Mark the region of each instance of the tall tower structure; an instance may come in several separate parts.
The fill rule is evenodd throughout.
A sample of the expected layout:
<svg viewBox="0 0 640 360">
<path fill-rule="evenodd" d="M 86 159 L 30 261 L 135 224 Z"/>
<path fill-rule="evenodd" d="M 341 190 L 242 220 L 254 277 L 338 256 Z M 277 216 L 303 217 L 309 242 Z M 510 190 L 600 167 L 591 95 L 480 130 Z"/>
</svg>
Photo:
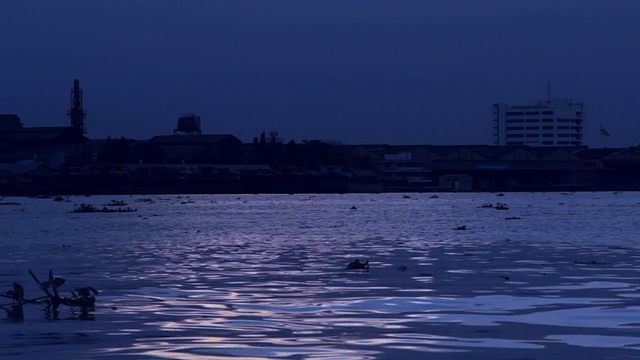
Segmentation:
<svg viewBox="0 0 640 360">
<path fill-rule="evenodd" d="M 86 130 L 84 124 L 84 120 L 86 116 L 86 113 L 83 108 L 83 92 L 80 86 L 79 79 L 74 79 L 73 88 L 71 92 L 71 102 L 70 109 L 67 114 L 70 118 L 71 122 L 71 127 L 77 131 L 81 134 L 85 134 Z"/>
</svg>

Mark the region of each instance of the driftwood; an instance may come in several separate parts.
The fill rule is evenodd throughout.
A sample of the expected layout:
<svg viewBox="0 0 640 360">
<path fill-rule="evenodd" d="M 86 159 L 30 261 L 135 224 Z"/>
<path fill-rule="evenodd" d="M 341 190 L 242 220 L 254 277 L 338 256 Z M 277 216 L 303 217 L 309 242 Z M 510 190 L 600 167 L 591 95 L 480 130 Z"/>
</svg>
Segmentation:
<svg viewBox="0 0 640 360">
<path fill-rule="evenodd" d="M 0 295 L 1 296 L 12 300 L 11 304 L 0 305 L 1 308 L 7 310 L 9 318 L 13 320 L 23 320 L 24 316 L 22 306 L 26 304 L 39 303 L 47 303 L 47 312 L 55 314 L 59 306 L 63 305 L 71 307 L 80 307 L 83 313 L 87 312 L 89 308 L 93 308 L 95 301 L 95 296 L 99 293 L 94 287 L 87 287 L 79 288 L 71 292 L 71 297 L 61 297 L 58 290 L 67 280 L 60 277 L 54 277 L 53 272 L 49 269 L 48 280 L 41 282 L 33 272 L 29 269 L 29 273 L 42 291 L 46 294 L 46 296 L 30 299 L 26 298 L 24 288 L 21 284 L 14 282 L 12 289 Z M 54 318 L 58 315 L 53 315 Z"/>
</svg>

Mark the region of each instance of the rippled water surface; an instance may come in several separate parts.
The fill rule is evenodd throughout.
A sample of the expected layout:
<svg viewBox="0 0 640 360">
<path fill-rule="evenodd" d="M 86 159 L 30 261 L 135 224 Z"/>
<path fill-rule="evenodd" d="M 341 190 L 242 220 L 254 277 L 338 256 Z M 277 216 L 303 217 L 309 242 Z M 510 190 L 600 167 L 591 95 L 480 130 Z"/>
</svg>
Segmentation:
<svg viewBox="0 0 640 360">
<path fill-rule="evenodd" d="M 54 320 L 41 303 L 24 305 L 24 321 L 4 320 L 0 325 L 0 358 L 37 358 L 46 354 L 72 359 L 117 358 L 197 359 L 260 358 L 383 359 L 564 359 L 578 356 L 584 359 L 640 359 L 640 255 L 637 236 L 640 213 L 640 193 L 510 193 L 498 198 L 496 194 L 446 193 L 434 198 L 432 194 L 286 195 L 109 196 L 70 197 L 67 202 L 27 198 L 3 199 L 18 204 L 0 206 L 0 292 L 8 291 L 15 280 L 23 285 L 29 299 L 43 295 L 27 271 L 31 269 L 45 279 L 49 269 L 68 280 L 61 290 L 66 296 L 76 287 L 92 286 L 100 290 L 95 310 L 88 313 L 63 306 Z M 100 206 L 114 199 L 126 201 L 137 213 L 70 213 L 79 203 Z M 346 271 L 345 265 L 355 258 L 371 261 L 369 272 Z M 480 207 L 483 203 L 507 203 L 509 210 Z"/>
</svg>

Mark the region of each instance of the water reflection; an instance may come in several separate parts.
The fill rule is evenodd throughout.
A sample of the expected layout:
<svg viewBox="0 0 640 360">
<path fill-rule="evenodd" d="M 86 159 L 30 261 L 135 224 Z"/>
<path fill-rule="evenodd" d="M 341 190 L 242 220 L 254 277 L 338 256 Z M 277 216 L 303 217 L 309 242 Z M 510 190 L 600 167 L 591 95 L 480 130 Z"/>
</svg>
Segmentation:
<svg viewBox="0 0 640 360">
<path fill-rule="evenodd" d="M 424 358 L 425 352 L 441 354 L 445 359 L 466 358 L 480 350 L 485 358 L 503 358 L 501 351 L 524 351 L 538 359 L 554 353 L 558 346 L 616 349 L 622 357 L 638 350 L 627 331 L 637 331 L 640 324 L 634 291 L 638 289 L 640 255 L 635 248 L 635 228 L 620 220 L 615 243 L 600 238 L 601 229 L 610 227 L 606 219 L 638 218 L 640 207 L 624 205 L 640 200 L 639 193 L 626 197 L 601 195 L 595 198 L 578 194 L 563 199 L 575 214 L 557 208 L 559 194 L 508 194 L 511 215 L 523 217 L 517 221 L 504 221 L 504 216 L 477 206 L 492 201 L 491 194 L 443 194 L 435 200 L 428 194 L 337 195 L 272 195 L 156 197 L 136 203 L 137 214 L 70 214 L 64 204 L 38 199 L 20 199 L 25 211 L 1 213 L 11 224 L 0 248 L 8 255 L 0 261 L 0 278 L 6 283 L 22 280 L 23 265 L 37 272 L 50 268 L 84 282 L 102 290 L 95 312 L 61 314 L 48 320 L 25 306 L 24 321 L 1 327 L 5 340 L 0 340 L 0 355 L 30 357 L 32 349 L 47 349 L 41 334 L 49 332 L 64 345 L 61 349 L 87 358 L 141 356 L 182 359 L 245 358 Z M 346 264 L 357 258 L 370 260 L 370 270 L 362 274 L 345 270 Z M 80 335 L 91 339 L 91 346 L 70 341 Z M 90 200 L 100 204 L 114 197 L 95 197 Z M 453 231 L 463 218 L 467 231 Z M 24 215 L 36 219 L 25 228 Z M 69 318 L 90 319 L 94 321 L 70 322 Z M 22 325 L 41 330 L 27 332 Z"/>
</svg>

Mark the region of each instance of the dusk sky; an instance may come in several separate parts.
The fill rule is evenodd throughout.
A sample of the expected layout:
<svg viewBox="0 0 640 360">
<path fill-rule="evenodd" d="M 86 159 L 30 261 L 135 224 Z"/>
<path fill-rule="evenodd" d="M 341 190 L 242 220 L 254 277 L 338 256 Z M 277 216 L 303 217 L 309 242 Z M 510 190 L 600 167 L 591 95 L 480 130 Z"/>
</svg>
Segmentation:
<svg viewBox="0 0 640 360">
<path fill-rule="evenodd" d="M 192 112 L 201 115 L 203 133 L 231 133 L 247 143 L 264 131 L 276 130 L 284 141 L 320 139 L 352 144 L 380 143 L 395 144 L 492 144 L 492 103 L 525 104 L 546 98 L 547 81 L 551 82 L 552 96 L 585 103 L 585 144 L 595 148 L 640 145 L 640 55 L 640 1 L 636 0 L 432 0 L 325 0 L 219 1 L 153 0 L 57 1 L 4 0 L 0 1 L 0 113 L 16 113 L 26 126 L 68 126 L 69 93 L 74 77 L 82 80 L 89 138 L 122 137 L 145 139 L 155 135 L 171 134 L 181 113 Z M 612 134 L 608 138 L 598 134 L 602 125 Z"/>
</svg>

